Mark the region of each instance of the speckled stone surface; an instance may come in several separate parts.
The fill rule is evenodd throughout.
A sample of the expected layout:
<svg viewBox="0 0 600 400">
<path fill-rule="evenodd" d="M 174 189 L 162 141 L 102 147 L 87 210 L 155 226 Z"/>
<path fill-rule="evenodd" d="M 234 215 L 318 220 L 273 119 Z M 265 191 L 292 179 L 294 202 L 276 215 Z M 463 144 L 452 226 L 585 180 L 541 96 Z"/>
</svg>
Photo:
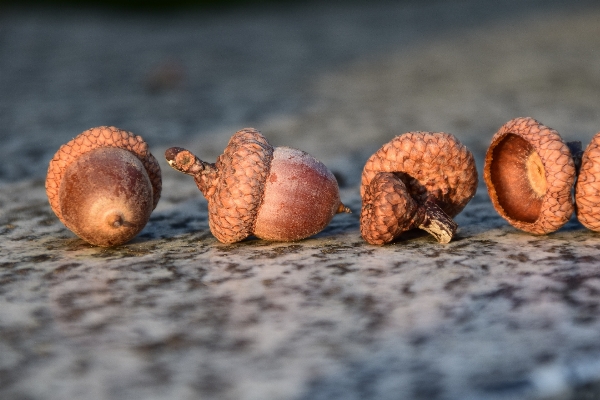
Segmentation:
<svg viewBox="0 0 600 400">
<path fill-rule="evenodd" d="M 0 398 L 21 400 L 106 399 L 345 399 L 600 399 L 600 234 L 587 230 L 574 219 L 552 235 L 535 236 L 512 229 L 493 209 L 484 186 L 456 219 L 460 228 L 455 240 L 444 246 L 414 231 L 387 247 L 370 246 L 360 238 L 358 223 L 360 170 L 367 157 L 395 134 L 413 130 L 451 131 L 474 152 L 479 167 L 492 134 L 507 120 L 528 114 L 560 132 L 566 139 L 588 141 L 600 128 L 597 107 L 600 96 L 600 8 L 593 2 L 473 2 L 381 2 L 265 8 L 161 15 L 124 15 L 107 12 L 0 9 L 0 181 Z M 336 216 L 330 226 L 315 237 L 295 243 L 271 243 L 254 239 L 231 245 L 220 244 L 208 231 L 206 203 L 190 178 L 169 169 L 161 154 L 169 146 L 184 146 L 212 162 L 232 133 L 245 126 L 256 126 L 276 145 L 289 145 L 307 150 L 330 166 L 342 183 L 341 198 L 355 213 Z M 58 147 L 82 131 L 96 125 L 114 125 L 145 137 L 163 169 L 163 196 L 145 229 L 130 244 L 106 250 L 88 245 L 69 232 L 52 213 L 42 185 L 47 164 Z"/>
</svg>

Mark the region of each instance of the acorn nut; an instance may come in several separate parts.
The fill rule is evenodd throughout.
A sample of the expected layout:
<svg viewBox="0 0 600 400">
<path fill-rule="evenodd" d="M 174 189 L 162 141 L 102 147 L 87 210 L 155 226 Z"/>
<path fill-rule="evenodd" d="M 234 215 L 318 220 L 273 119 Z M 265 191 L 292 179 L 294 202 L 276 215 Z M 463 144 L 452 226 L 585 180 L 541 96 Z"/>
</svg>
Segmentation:
<svg viewBox="0 0 600 400">
<path fill-rule="evenodd" d="M 594 231 L 600 231 L 600 131 L 594 137 L 583 153 L 581 160 L 581 165 L 575 188 L 576 214 L 579 221 L 587 228 Z"/>
<path fill-rule="evenodd" d="M 286 147 L 272 147 L 262 134 L 253 128 L 244 128 L 233 135 L 223 153 L 214 164 L 202 161 L 189 151 L 178 147 L 169 148 L 165 153 L 166 160 L 175 169 L 193 177 L 198 187 L 208 201 L 209 227 L 214 236 L 223 243 L 234 243 L 253 235 L 262 239 L 276 241 L 296 241 L 313 235 L 324 229 L 336 213 L 351 211 L 340 202 L 338 183 L 326 166 L 306 152 Z"/>
<path fill-rule="evenodd" d="M 102 126 L 85 131 L 72 140 L 60 147 L 49 164 L 46 182 L 46 191 L 52 210 L 65 226 L 85 241 L 98 246 L 107 247 L 119 245 L 129 241 L 143 229 L 159 200 L 161 191 L 161 172 L 158 162 L 148 150 L 148 146 L 141 137 L 114 127 Z"/>
<path fill-rule="evenodd" d="M 442 243 L 449 243 L 458 228 L 452 218 L 458 214 L 475 195 L 478 180 L 476 167 L 472 153 L 451 134 L 440 132 L 410 132 L 396 137 L 384 145 L 368 159 L 363 170 L 361 185 L 362 208 L 360 219 L 361 236 L 370 244 L 382 245 L 391 242 L 404 232 L 414 228 L 426 230 Z"/>
<path fill-rule="evenodd" d="M 535 234 L 546 234 L 557 230 L 567 222 L 573 213 L 573 201 L 571 191 L 576 175 L 575 163 L 568 146 L 562 139 L 558 132 L 529 117 L 512 119 L 503 125 L 493 137 L 486 154 L 483 174 L 490 198 L 496 211 L 515 228 Z"/>
</svg>

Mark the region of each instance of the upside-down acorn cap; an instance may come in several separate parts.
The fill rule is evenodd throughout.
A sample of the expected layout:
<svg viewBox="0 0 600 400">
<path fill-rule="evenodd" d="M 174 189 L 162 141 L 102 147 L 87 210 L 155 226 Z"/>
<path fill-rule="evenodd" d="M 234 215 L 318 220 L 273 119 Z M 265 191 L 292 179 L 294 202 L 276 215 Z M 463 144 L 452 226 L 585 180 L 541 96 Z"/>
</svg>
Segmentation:
<svg viewBox="0 0 600 400">
<path fill-rule="evenodd" d="M 100 126 L 83 132 L 73 139 L 60 147 L 49 164 L 45 185 L 48 198 L 52 209 L 60 220 L 65 223 L 59 203 L 59 190 L 63 175 L 67 169 L 78 157 L 95 149 L 111 147 L 124 149 L 135 155 L 143 165 L 151 182 L 153 195 L 153 208 L 155 208 L 160 198 L 162 185 L 160 167 L 157 161 L 149 151 L 146 143 L 141 137 L 114 127 Z"/>
<path fill-rule="evenodd" d="M 434 198 L 439 206 L 448 216 L 452 217 L 458 214 L 474 196 L 477 188 L 478 178 L 473 154 L 452 135 L 444 132 L 417 132 L 405 133 L 396 137 L 384 145 L 368 159 L 363 170 L 361 185 L 361 196 L 364 200 L 366 189 L 374 177 L 381 172 L 397 172 L 404 176 L 404 182 L 410 195 L 417 203 L 422 204 L 428 199 Z"/>
<path fill-rule="evenodd" d="M 363 191 L 363 202 L 365 206 L 361 212 L 360 221 L 361 236 L 370 244 L 381 245 L 390 242 L 401 233 L 411 228 L 413 224 L 412 220 L 417 208 L 417 204 L 409 194 L 405 185 L 397 176 L 389 172 L 382 172 L 376 174 Z"/>
<path fill-rule="evenodd" d="M 578 220 L 587 228 L 596 231 L 600 231 L 600 131 L 594 137 L 584 152 L 582 157 L 580 170 L 576 185 L 575 195 L 577 215 Z"/>
<path fill-rule="evenodd" d="M 230 140 L 223 154 L 218 157 L 215 165 L 219 172 L 219 180 L 214 193 L 208 202 L 209 224 L 211 231 L 218 240 L 225 243 L 232 243 L 242 240 L 252 234 L 255 221 L 264 193 L 263 189 L 268 175 L 273 154 L 273 148 L 262 134 L 253 128 L 245 128 L 235 133 Z"/>
<path fill-rule="evenodd" d="M 484 178 L 492 204 L 499 214 L 513 226 L 524 231 L 536 234 L 546 234 L 557 230 L 568 221 L 573 212 L 572 188 L 576 175 L 574 162 L 569 149 L 555 130 L 545 126 L 532 118 L 525 117 L 514 119 L 505 123 L 493 137 L 486 154 L 484 169 Z"/>
</svg>

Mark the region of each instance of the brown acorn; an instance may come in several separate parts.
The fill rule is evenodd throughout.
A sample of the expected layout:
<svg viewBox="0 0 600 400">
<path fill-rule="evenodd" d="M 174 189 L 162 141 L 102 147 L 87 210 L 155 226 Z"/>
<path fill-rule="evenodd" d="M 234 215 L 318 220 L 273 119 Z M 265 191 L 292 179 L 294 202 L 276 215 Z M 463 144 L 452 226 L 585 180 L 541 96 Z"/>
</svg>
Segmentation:
<svg viewBox="0 0 600 400">
<path fill-rule="evenodd" d="M 594 137 L 583 153 L 581 160 L 581 165 L 575 189 L 576 213 L 578 220 L 587 228 L 594 231 L 600 231 L 600 131 Z"/>
<path fill-rule="evenodd" d="M 194 177 L 196 184 L 208 201 L 209 227 L 214 236 L 223 243 L 238 242 L 253 234 L 262 239 L 276 241 L 296 241 L 313 235 L 323 230 L 336 213 L 351 211 L 340 202 L 338 183 L 326 166 L 306 152 L 286 147 L 272 147 L 260 132 L 252 128 L 245 128 L 235 133 L 230 140 L 227 147 L 214 164 L 204 162 L 186 149 L 174 147 L 165 152 L 166 159 L 173 168 Z"/>
<path fill-rule="evenodd" d="M 106 247 L 118 245 L 127 242 L 139 233 L 146 224 L 160 197 L 162 183 L 160 167 L 141 137 L 114 127 L 101 126 L 87 130 L 60 147 L 49 164 L 46 182 L 46 191 L 52 209 L 64 225 L 85 241 L 95 245 Z"/>
<path fill-rule="evenodd" d="M 360 221 L 361 234 L 366 241 L 372 244 L 381 245 L 392 241 L 405 231 L 415 228 L 426 230 L 442 243 L 449 243 L 456 231 L 457 225 L 451 218 L 458 214 L 475 195 L 478 181 L 476 167 L 472 153 L 451 134 L 440 132 L 410 132 L 396 137 L 387 143 L 368 159 L 363 170 L 361 186 L 362 207 Z"/>
<path fill-rule="evenodd" d="M 484 169 L 484 178 L 492 204 L 498 213 L 513 226 L 524 231 L 536 234 L 546 234 L 557 230 L 567 222 L 573 213 L 573 201 L 571 191 L 576 175 L 575 165 L 569 148 L 556 131 L 543 125 L 534 119 L 527 117 L 513 119 L 502 126 L 493 137 L 486 154 Z"/>
</svg>

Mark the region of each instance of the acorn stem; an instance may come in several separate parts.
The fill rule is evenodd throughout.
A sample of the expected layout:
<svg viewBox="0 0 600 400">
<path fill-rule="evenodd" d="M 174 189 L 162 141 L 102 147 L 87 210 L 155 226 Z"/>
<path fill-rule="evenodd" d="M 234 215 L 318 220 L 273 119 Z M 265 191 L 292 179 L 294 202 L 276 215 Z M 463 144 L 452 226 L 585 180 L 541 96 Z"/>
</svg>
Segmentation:
<svg viewBox="0 0 600 400">
<path fill-rule="evenodd" d="M 216 170 L 215 164 L 205 162 L 201 160 L 191 152 L 183 148 L 177 147 L 171 147 L 165 151 L 165 157 L 170 166 L 179 171 L 195 177 L 200 174 L 206 174 Z"/>
<path fill-rule="evenodd" d="M 115 210 L 112 210 L 105 214 L 105 220 L 108 226 L 109 226 L 113 228 L 118 228 L 124 224 L 124 219 L 122 213 L 119 212 Z"/>
<path fill-rule="evenodd" d="M 340 203 L 340 204 L 336 212 L 337 213 L 352 213 L 351 209 L 343 204 L 344 203 Z"/>
<path fill-rule="evenodd" d="M 414 225 L 419 228 L 426 231 L 436 238 L 439 243 L 449 243 L 452 239 L 457 230 L 458 226 L 442 209 L 434 200 L 428 198 L 419 208 L 415 216 Z"/>
<path fill-rule="evenodd" d="M 214 187 L 214 181 L 218 172 L 216 165 L 217 164 L 205 162 L 200 159 L 191 152 L 183 148 L 177 147 L 171 147 L 165 151 L 165 158 L 171 167 L 181 172 L 194 177 L 197 185 L 204 195 L 207 196 L 209 190 Z"/>
</svg>

